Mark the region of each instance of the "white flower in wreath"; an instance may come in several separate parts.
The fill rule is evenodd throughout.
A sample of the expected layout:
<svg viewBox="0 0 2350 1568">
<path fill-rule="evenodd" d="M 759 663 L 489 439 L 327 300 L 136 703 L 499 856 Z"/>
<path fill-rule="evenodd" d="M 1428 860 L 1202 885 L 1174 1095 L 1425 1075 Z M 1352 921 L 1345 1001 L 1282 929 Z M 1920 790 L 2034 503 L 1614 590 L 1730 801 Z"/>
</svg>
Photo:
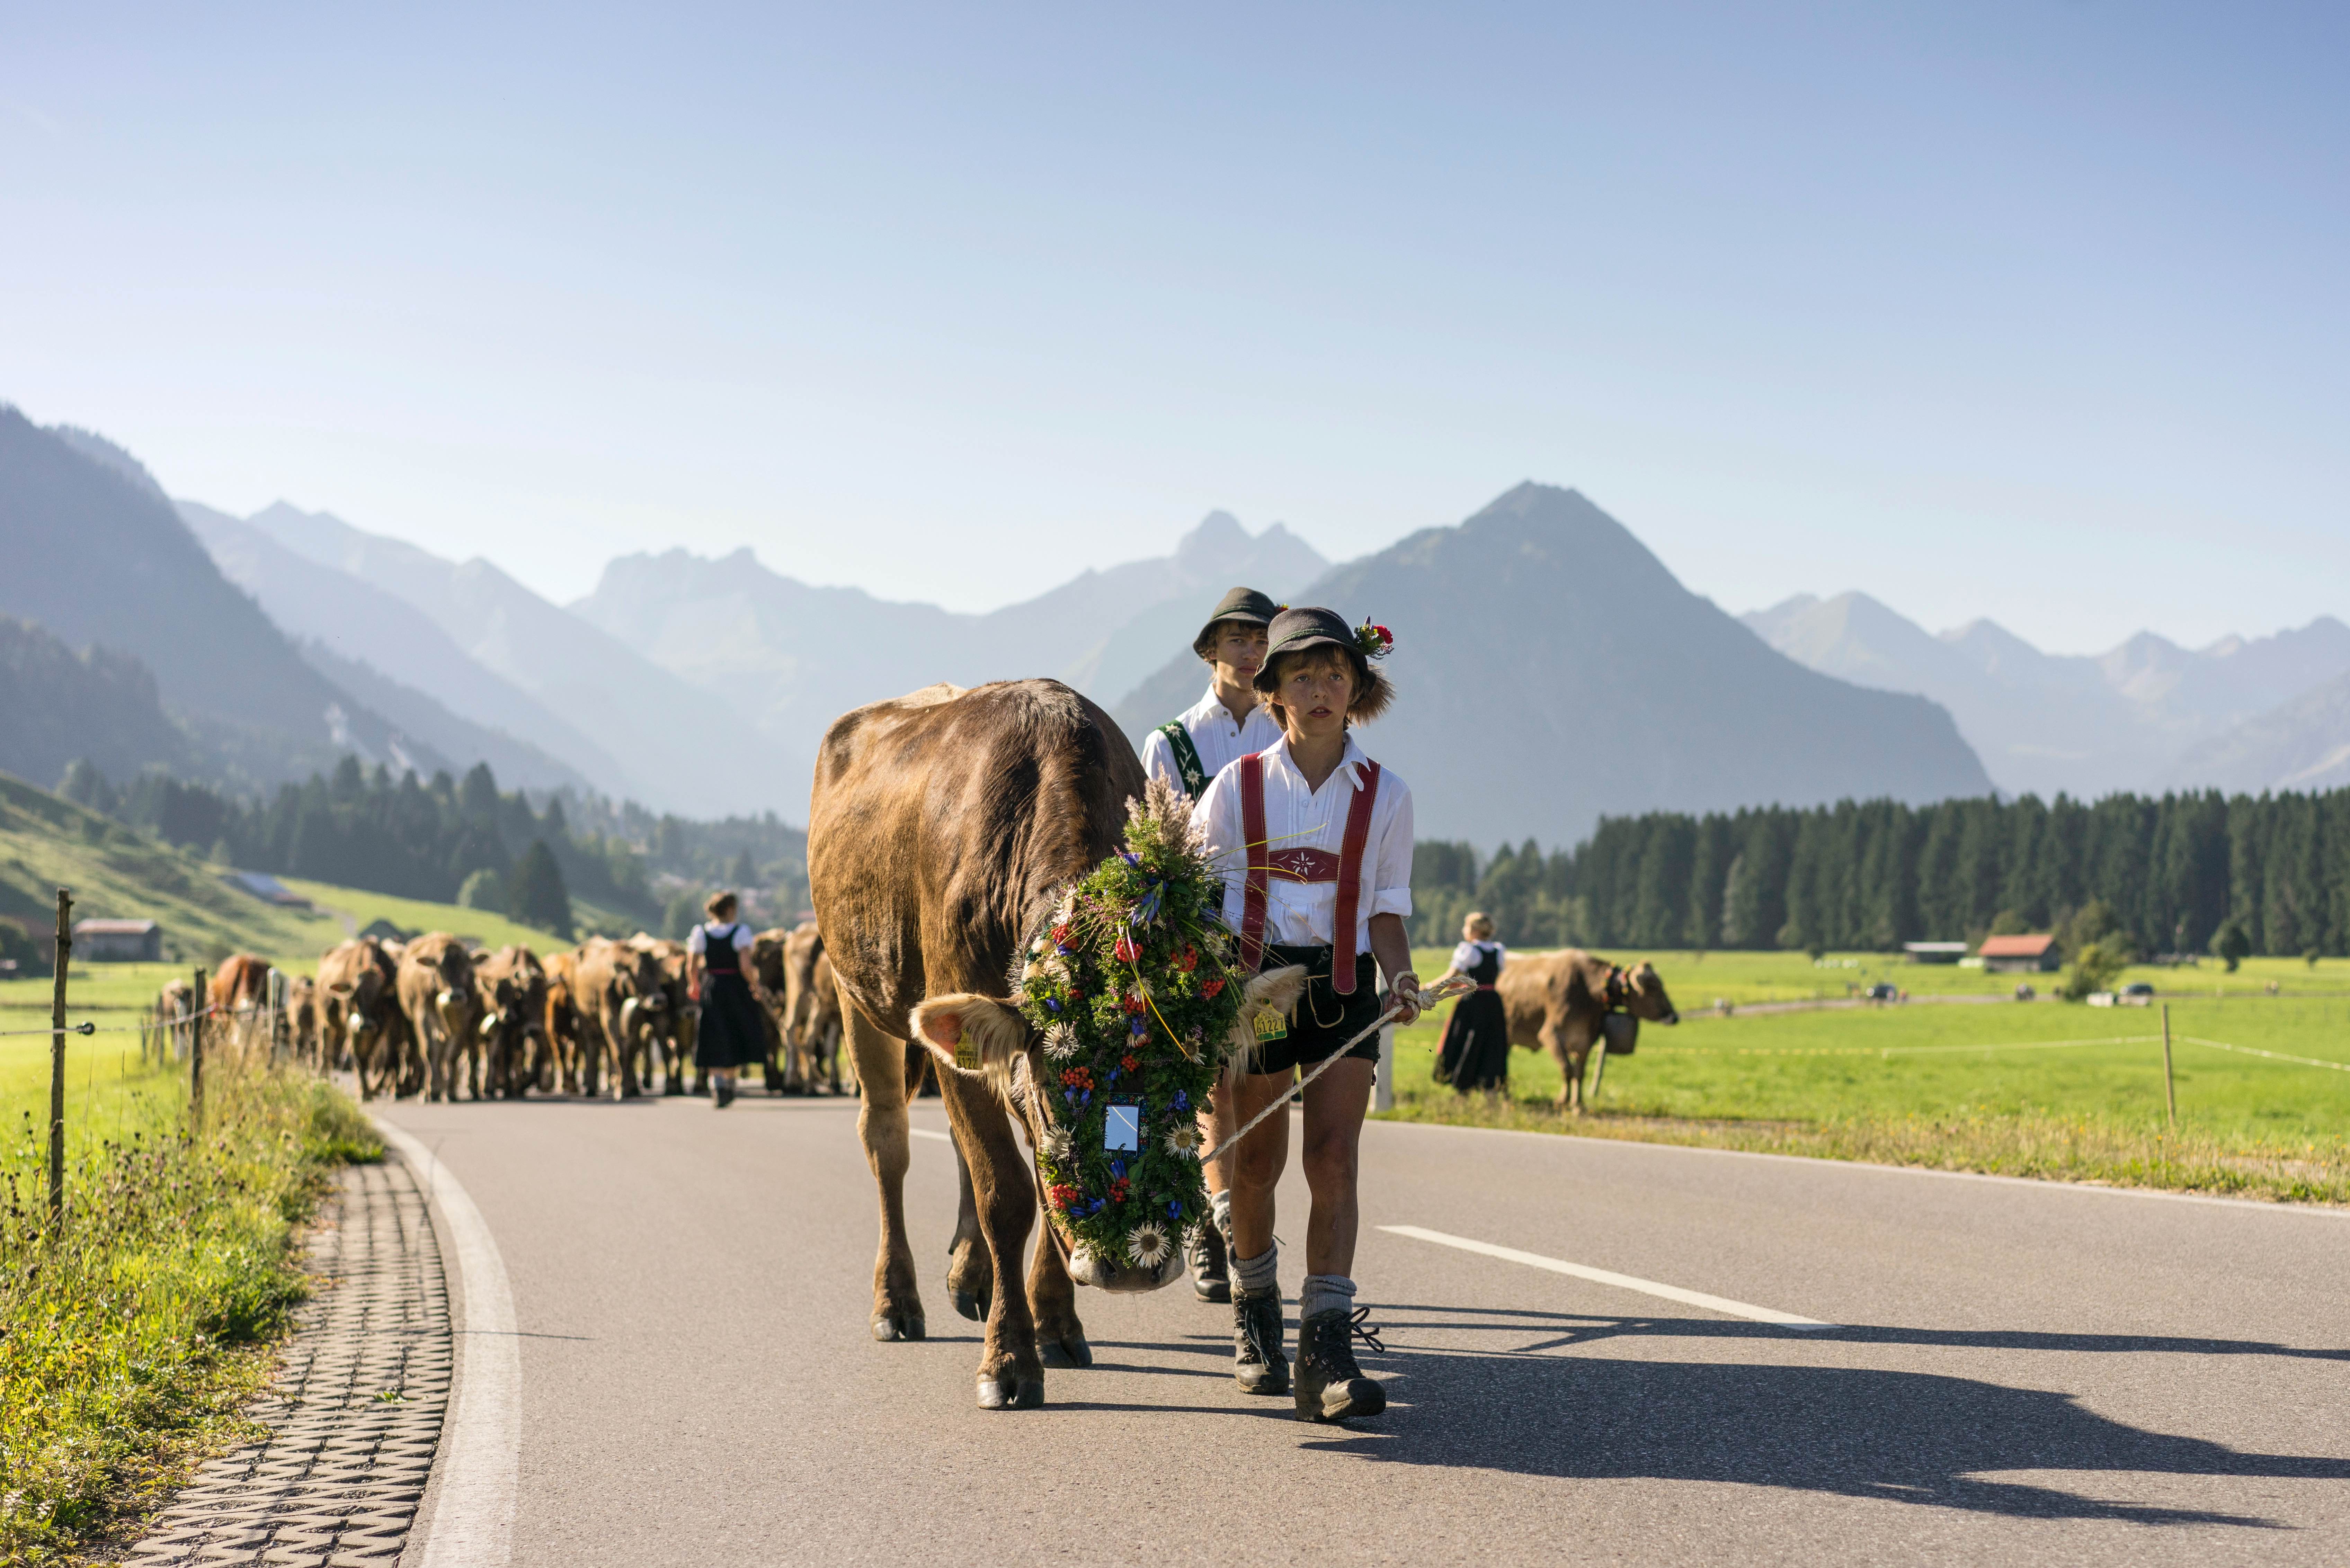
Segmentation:
<svg viewBox="0 0 2350 1568">
<path fill-rule="evenodd" d="M 1184 1123 L 1170 1128 L 1167 1134 L 1164 1142 L 1169 1153 L 1180 1158 L 1197 1158 L 1201 1138 L 1195 1123 Z"/>
<path fill-rule="evenodd" d="M 1054 1127 L 1046 1129 L 1040 1141 L 1039 1153 L 1057 1166 L 1066 1167 L 1070 1161 L 1074 1153 L 1074 1140 L 1070 1132 L 1063 1127 Z"/>
<path fill-rule="evenodd" d="M 1152 1270 L 1164 1262 L 1173 1251 L 1173 1243 L 1167 1231 L 1155 1221 L 1147 1221 L 1131 1229 L 1127 1238 L 1127 1251 L 1136 1265 Z"/>
<path fill-rule="evenodd" d="M 1046 1031 L 1044 1041 L 1045 1048 L 1048 1056 L 1056 1061 L 1066 1061 L 1076 1054 L 1079 1044 L 1075 1029 L 1070 1023 L 1065 1021 L 1054 1024 Z"/>
</svg>

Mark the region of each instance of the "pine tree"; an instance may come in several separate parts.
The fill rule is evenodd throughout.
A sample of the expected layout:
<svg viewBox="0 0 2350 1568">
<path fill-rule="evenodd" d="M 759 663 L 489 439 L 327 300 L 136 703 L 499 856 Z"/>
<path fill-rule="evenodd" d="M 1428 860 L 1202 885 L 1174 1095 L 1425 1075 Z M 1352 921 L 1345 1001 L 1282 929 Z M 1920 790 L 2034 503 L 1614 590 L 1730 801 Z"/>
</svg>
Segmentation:
<svg viewBox="0 0 2350 1568">
<path fill-rule="evenodd" d="M 549 931 L 567 941 L 573 939 L 575 927 L 570 903 L 559 865 L 544 839 L 535 839 L 516 864 L 509 882 L 509 915 L 519 923 Z"/>
</svg>

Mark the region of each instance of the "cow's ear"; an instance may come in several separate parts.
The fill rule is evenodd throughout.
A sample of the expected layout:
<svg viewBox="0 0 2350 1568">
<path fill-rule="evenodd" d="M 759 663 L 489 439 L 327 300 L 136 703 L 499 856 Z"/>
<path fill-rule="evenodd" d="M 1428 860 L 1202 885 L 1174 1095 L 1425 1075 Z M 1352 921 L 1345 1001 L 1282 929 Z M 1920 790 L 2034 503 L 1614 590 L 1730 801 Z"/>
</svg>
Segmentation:
<svg viewBox="0 0 2350 1568">
<path fill-rule="evenodd" d="M 1226 1077 L 1233 1081 L 1248 1070 L 1256 1049 L 1255 1019 L 1269 1008 L 1290 1019 L 1305 991 L 1308 972 L 1304 965 L 1291 965 L 1263 971 L 1249 980 L 1243 988 L 1242 1007 L 1227 1039 Z"/>
<path fill-rule="evenodd" d="M 1017 1011 L 1001 1000 L 971 993 L 953 993 L 923 1001 L 911 1011 L 911 1025 L 918 1038 L 943 1064 L 969 1073 L 1008 1075 L 1010 1062 L 1026 1047 L 1027 1023 Z"/>
</svg>

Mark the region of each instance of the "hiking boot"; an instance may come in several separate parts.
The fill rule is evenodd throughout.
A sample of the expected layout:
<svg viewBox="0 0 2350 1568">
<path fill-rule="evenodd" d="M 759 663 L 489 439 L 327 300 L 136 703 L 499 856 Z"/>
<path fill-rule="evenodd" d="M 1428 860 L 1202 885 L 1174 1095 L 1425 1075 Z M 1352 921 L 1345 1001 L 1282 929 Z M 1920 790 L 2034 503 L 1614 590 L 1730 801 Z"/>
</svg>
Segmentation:
<svg viewBox="0 0 2350 1568">
<path fill-rule="evenodd" d="M 1186 1236 L 1186 1251 L 1198 1300 L 1207 1303 L 1225 1303 L 1232 1299 L 1223 1236 L 1211 1220 L 1204 1219 L 1193 1226 Z"/>
<path fill-rule="evenodd" d="M 1358 1336 L 1374 1350 L 1384 1350 L 1375 1332 L 1365 1322 L 1369 1307 L 1333 1308 L 1301 1320 L 1295 1393 L 1297 1417 L 1325 1422 L 1381 1414 L 1387 1403 L 1382 1385 L 1360 1373 L 1351 1345 Z"/>
<path fill-rule="evenodd" d="M 727 1078 L 713 1079 L 713 1097 L 717 1107 L 723 1108 L 731 1105 L 735 1097 L 733 1082 Z"/>
<path fill-rule="evenodd" d="M 1235 1311 L 1235 1347 L 1234 1377 L 1242 1393 L 1275 1396 L 1290 1391 L 1289 1364 L 1283 1351 L 1284 1330 L 1283 1300 L 1277 1288 L 1257 1294 L 1237 1290 L 1231 1295 Z"/>
</svg>

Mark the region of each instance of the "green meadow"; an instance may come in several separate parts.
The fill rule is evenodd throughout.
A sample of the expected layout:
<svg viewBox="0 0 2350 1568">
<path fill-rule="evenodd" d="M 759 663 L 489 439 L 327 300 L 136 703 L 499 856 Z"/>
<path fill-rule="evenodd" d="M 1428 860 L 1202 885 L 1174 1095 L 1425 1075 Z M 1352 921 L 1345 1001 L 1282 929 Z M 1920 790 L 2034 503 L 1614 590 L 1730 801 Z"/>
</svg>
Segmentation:
<svg viewBox="0 0 2350 1568">
<path fill-rule="evenodd" d="M 1645 1024 L 1634 1056 L 1612 1058 L 1588 1115 L 1569 1118 L 1555 1108 L 1561 1076 L 1545 1054 L 1514 1051 L 1507 1097 L 1462 1096 L 1430 1078 L 1439 1025 L 1405 1030 L 1398 1041 L 1396 1117 L 1662 1141 L 2293 1199 L 2350 1202 L 2350 961 L 2249 961 L 2241 971 L 2132 970 L 2161 991 L 2155 1006 L 2103 1008 L 2044 1001 L 1934 1002 L 1929 996 L 2006 994 L 2015 977 L 1861 959 L 1859 969 L 1817 968 L 1802 954 L 1644 954 L 1656 963 L 1683 1015 L 1679 1027 Z M 1846 976 L 1880 975 L 1911 990 L 1908 1003 L 1740 1012 L 1756 1003 L 1843 999 Z M 2164 1003 L 2170 1016 L 2178 1124 L 2168 1121 L 2160 1033 Z M 1417 954 L 1426 974 L 1441 970 L 1443 954 Z"/>
</svg>

